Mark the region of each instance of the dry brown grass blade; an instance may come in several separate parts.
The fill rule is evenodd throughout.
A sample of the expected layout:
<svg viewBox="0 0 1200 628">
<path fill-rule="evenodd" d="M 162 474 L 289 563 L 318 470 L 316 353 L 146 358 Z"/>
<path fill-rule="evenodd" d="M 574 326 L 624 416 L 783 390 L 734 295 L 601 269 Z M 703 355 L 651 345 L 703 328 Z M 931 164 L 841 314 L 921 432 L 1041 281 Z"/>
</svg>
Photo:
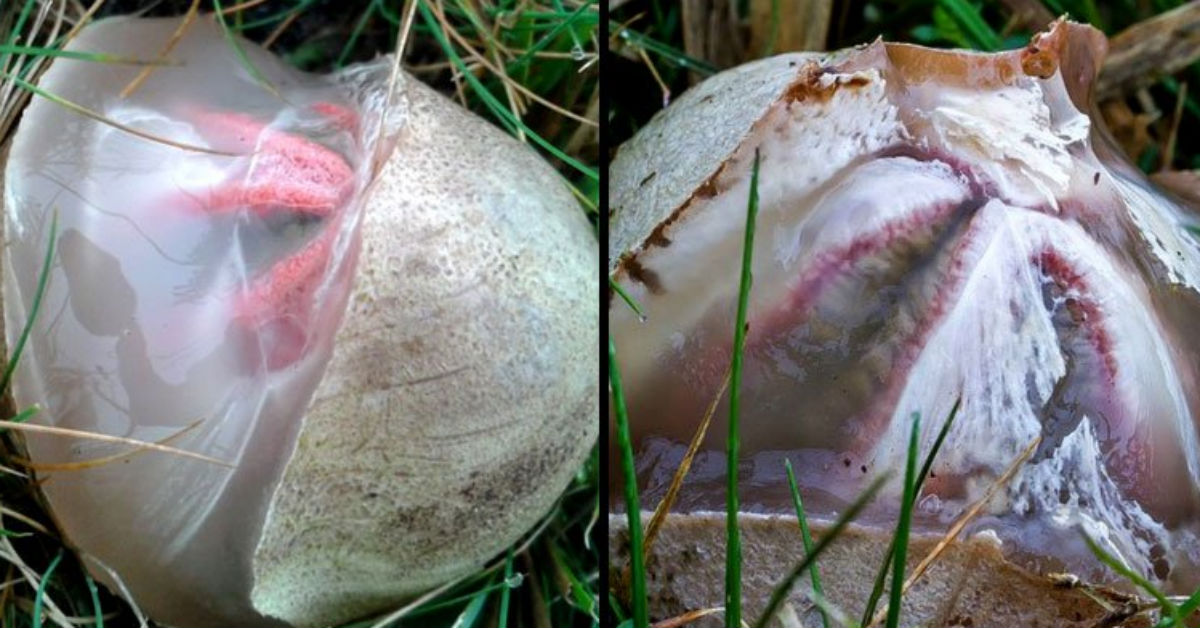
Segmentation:
<svg viewBox="0 0 1200 628">
<path fill-rule="evenodd" d="M 376 153 L 373 157 L 372 162 L 373 175 L 377 175 L 386 160 L 382 158 L 382 152 L 388 150 L 383 140 L 387 130 L 387 120 L 388 114 L 394 105 L 397 85 L 401 72 L 402 63 L 413 26 L 418 0 L 409 0 L 398 35 L 396 48 L 394 52 L 388 81 L 387 94 L 374 145 Z"/>
<path fill-rule="evenodd" d="M 138 447 L 130 451 L 94 459 L 84 461 L 64 463 L 37 463 L 18 456 L 9 456 L 12 461 L 22 466 L 39 472 L 48 471 L 74 471 L 95 468 L 130 458 L 149 451 L 146 447 Z M 153 443 L 159 445 L 166 445 L 177 440 L 203 423 L 203 419 L 199 419 L 175 433 Z"/>
<path fill-rule="evenodd" d="M 163 60 L 173 51 L 189 27 L 190 28 L 198 14 L 201 0 L 193 0 L 179 25 L 155 58 Z M 146 81 L 155 68 L 151 66 L 141 70 L 129 84 L 120 92 L 119 97 L 123 99 L 127 98 Z"/>
<path fill-rule="evenodd" d="M 79 104 L 63 99 L 17 77 L 7 74 L 0 73 L 0 79 L 10 80 L 33 93 L 74 112 L 132 135 L 155 142 L 181 149 L 220 156 L 233 157 L 243 156 L 242 154 L 223 151 L 176 141 L 149 133 L 112 120 Z"/>
<path fill-rule="evenodd" d="M 1151 84 L 1160 77 L 1178 72 L 1200 58 L 1200 2 L 1190 2 L 1182 6 L 1135 24 L 1110 39 L 1110 46 L 1096 88 L 1096 97 L 1103 99 L 1117 96 Z"/>
<path fill-rule="evenodd" d="M 906 594 L 912 586 L 956 539 L 966 525 L 972 521 L 995 496 L 999 489 L 1006 485 L 1034 452 L 1043 439 L 1039 435 L 1013 460 L 1003 473 L 992 482 L 983 496 L 972 504 L 950 527 L 943 537 L 927 555 L 922 559 L 905 580 L 902 586 L 901 595 Z M 876 626 L 886 618 L 888 608 L 885 602 L 865 628 Z"/>
<path fill-rule="evenodd" d="M 282 21 L 263 41 L 261 45 L 264 49 L 269 49 L 275 44 L 278 39 L 302 14 L 299 10 L 286 16 Z"/>
<path fill-rule="evenodd" d="M 478 64 L 497 77 L 508 88 L 510 87 L 525 96 L 551 110 L 563 116 L 589 126 L 598 126 L 597 122 L 565 109 L 533 92 L 517 81 L 508 76 L 503 69 L 492 64 L 461 35 L 451 26 L 443 13 L 440 4 L 430 5 L 431 10 L 445 34 L 454 39 Z M 515 116 L 517 111 L 513 110 Z"/>
<path fill-rule="evenodd" d="M 1183 115 L 1184 107 L 1188 92 L 1188 84 L 1185 80 L 1179 83 L 1179 90 L 1177 96 L 1170 127 L 1162 154 L 1161 171 L 1165 171 L 1170 170 L 1173 161 L 1176 148 L 1178 134 Z"/>
<path fill-rule="evenodd" d="M 667 491 L 657 506 L 648 524 L 642 545 L 644 556 L 649 556 L 656 538 L 672 506 L 676 500 L 695 456 L 705 437 L 712 418 L 729 385 L 731 377 L 731 367 L 727 367 L 722 383 L 706 410 L 689 444 L 688 449 L 676 470 Z M 631 572 L 628 564 L 621 572 L 619 582 L 620 593 L 625 596 L 630 590 Z"/>
<path fill-rule="evenodd" d="M 662 620 L 651 624 L 651 628 L 679 628 L 686 625 L 708 616 L 723 613 L 725 607 L 712 607 L 703 609 L 689 611 L 677 616 Z"/>
<path fill-rule="evenodd" d="M 223 9 L 222 14 L 226 16 L 234 15 L 244 10 L 257 6 L 266 2 L 268 0 L 249 0 L 230 6 Z"/>
<path fill-rule="evenodd" d="M 660 89 L 662 96 L 662 107 L 665 109 L 670 103 L 671 97 L 671 93 L 670 89 L 661 77 L 644 48 L 638 47 L 637 53 L 642 61 L 646 65 Z"/>
<path fill-rule="evenodd" d="M 647 528 L 643 543 L 643 555 L 649 555 L 655 539 L 670 509 L 676 500 L 696 454 L 705 437 L 713 416 L 730 383 L 731 369 L 727 369 L 721 385 L 706 410 L 701 422 L 695 432 L 683 459 L 676 470 L 666 493 L 656 508 Z"/>
<path fill-rule="evenodd" d="M 821 51 L 825 49 L 833 6 L 833 0 L 750 0 L 750 54 L 759 56 L 798 51 Z"/>
<path fill-rule="evenodd" d="M 65 428 L 4 420 L 0 420 L 0 429 L 10 429 L 14 431 L 78 438 L 100 442 L 130 445 L 141 448 L 203 461 L 232 469 L 234 464 L 222 460 L 201 454 L 168 446 L 136 439 L 109 435 Z"/>
<path fill-rule="evenodd" d="M 37 532 L 44 534 L 51 535 L 51 531 L 41 524 L 32 518 L 18 511 L 5 507 L 0 507 L 0 512 L 3 516 L 11 518 L 21 522 Z"/>
</svg>

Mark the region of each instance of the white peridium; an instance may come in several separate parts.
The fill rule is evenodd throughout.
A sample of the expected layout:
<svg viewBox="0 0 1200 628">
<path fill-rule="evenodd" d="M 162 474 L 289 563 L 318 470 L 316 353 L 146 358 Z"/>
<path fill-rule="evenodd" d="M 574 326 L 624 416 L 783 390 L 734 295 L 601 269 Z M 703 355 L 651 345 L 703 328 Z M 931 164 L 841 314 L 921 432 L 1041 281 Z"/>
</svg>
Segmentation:
<svg viewBox="0 0 1200 628">
<path fill-rule="evenodd" d="M 755 151 L 761 156 L 759 211 L 742 394 L 742 449 L 755 472 L 743 502 L 774 507 L 783 471 L 759 474 L 760 462 L 777 463 L 788 453 L 824 504 L 851 500 L 872 473 L 902 466 L 912 412 L 920 412 L 926 450 L 956 398 L 962 398 L 960 418 L 943 449 L 921 525 L 942 525 L 979 497 L 1043 428 L 1042 419 L 1074 360 L 1080 369 L 1095 358 L 1084 323 L 1054 323 L 1067 297 L 1086 297 L 1086 316 L 1099 316 L 1118 367 L 1111 397 L 1101 383 L 1087 378 L 1072 381 L 1069 391 L 1124 409 L 1121 417 L 1082 416 L 1016 476 L 985 520 L 1010 549 L 1099 576 L 1077 529 L 1088 531 L 1143 573 L 1181 590 L 1194 581 L 1200 476 L 1200 385 L 1194 344 L 1200 305 L 1200 245 L 1182 229 L 1188 212 L 1155 191 L 1115 155 L 1077 103 L 1086 101 L 1087 62 L 1095 66 L 1098 34 L 1078 25 L 1059 24 L 1044 42 L 1062 65 L 1046 78 L 1025 75 L 1021 51 L 991 55 L 934 51 L 881 43 L 824 57 L 781 55 L 718 74 L 682 96 L 620 149 L 612 166 L 611 198 L 615 204 L 608 266 L 623 289 L 638 300 L 648 319 L 643 323 L 615 296 L 608 308 L 636 438 L 663 437 L 684 444 L 721 385 L 732 341 L 751 166 Z M 1089 292 L 1056 294 L 1038 256 L 1050 249 L 1068 263 Z M 805 302 L 805 324 L 781 329 L 790 307 Z M 722 153 L 686 157 L 699 141 L 721 148 Z M 719 409 L 708 446 L 720 446 L 724 430 Z M 657 438 L 648 440 L 650 454 L 676 462 Z M 869 254 L 884 238 L 901 243 L 885 255 Z M 912 368 L 907 379 L 890 377 L 894 369 Z M 643 478 L 662 477 L 663 469 L 645 469 Z M 867 410 L 884 402 L 882 419 Z M 713 507 L 704 497 L 691 497 L 701 508 Z M 917 320 L 932 320 L 931 329 L 917 328 Z"/>
<path fill-rule="evenodd" d="M 90 469 L 38 474 L 55 518 L 95 574 L 161 623 L 181 626 L 328 625 L 378 611 L 476 567 L 510 544 L 544 514 L 590 448 L 596 429 L 596 252 L 591 229 L 557 175 L 534 154 L 405 75 L 400 76 L 382 145 L 375 145 L 390 69 L 390 59 L 325 78 L 301 74 L 247 41 L 237 44 L 277 94 L 261 86 L 211 19 L 196 20 L 170 55 L 181 64 L 158 67 L 131 97 L 118 96 L 141 68 L 58 58 L 41 80 L 42 88 L 133 129 L 187 145 L 233 153 L 221 155 L 150 141 L 36 97 L 25 112 L 6 165 L 3 298 L 8 346 L 12 347 L 30 312 L 54 216 L 58 216 L 57 255 L 13 388 L 18 406 L 40 405 L 39 422 L 172 445 L 228 462 L 229 466 L 145 451 Z M 213 119 L 234 112 L 323 146 L 346 160 L 354 174 L 345 208 L 323 221 L 279 220 L 236 207 L 214 214 L 203 209 L 209 194 L 264 165 L 253 154 L 265 137 L 251 128 Z M 325 228 L 334 230 L 332 264 L 323 272 L 303 339 L 249 333 L 234 323 L 236 296 L 283 255 L 298 250 Z M 178 20 L 113 19 L 87 26 L 68 48 L 153 59 L 179 26 Z M 91 461 L 128 452 L 128 447 L 60 437 L 30 436 L 26 443 L 36 464 Z M 303 357 L 283 368 L 268 367 L 274 342 L 301 342 Z M 357 126 L 322 114 L 328 104 L 358 113 Z"/>
</svg>

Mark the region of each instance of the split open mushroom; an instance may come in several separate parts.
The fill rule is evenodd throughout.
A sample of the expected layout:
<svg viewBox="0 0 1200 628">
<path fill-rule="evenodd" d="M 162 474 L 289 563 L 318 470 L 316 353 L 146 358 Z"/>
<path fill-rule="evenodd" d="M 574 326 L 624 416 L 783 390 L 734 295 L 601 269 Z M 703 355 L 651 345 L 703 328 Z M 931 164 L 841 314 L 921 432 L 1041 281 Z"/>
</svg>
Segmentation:
<svg viewBox="0 0 1200 628">
<path fill-rule="evenodd" d="M 608 305 L 639 456 L 639 483 L 651 500 L 662 495 L 706 407 L 719 391 L 730 361 L 752 162 L 760 155 L 759 210 L 741 396 L 742 504 L 752 517 L 792 512 L 782 460 L 791 458 L 811 513 L 827 521 L 847 506 L 879 472 L 902 470 L 914 412 L 922 416 L 921 451 L 927 453 L 956 399 L 962 404 L 917 507 L 916 534 L 939 534 L 988 490 L 1028 446 L 1038 441 L 1032 455 L 966 531 L 999 539 L 1005 559 L 1038 572 L 1069 570 L 1096 581 L 1114 581 L 1087 549 L 1081 530 L 1149 579 L 1180 592 L 1200 579 L 1200 343 L 1200 244 L 1187 228 L 1199 223 L 1195 212 L 1157 189 L 1123 159 L 1090 109 L 1089 90 L 1106 47 L 1099 31 L 1060 21 L 1024 49 L 994 55 L 880 43 L 830 54 L 785 54 L 716 74 L 685 94 L 621 147 L 612 167 L 610 272 L 646 312 L 644 322 L 617 297 Z M 676 506 L 683 514 L 723 509 L 724 504 L 724 401 Z M 878 537 L 892 532 L 902 483 L 896 478 L 864 516 L 863 525 Z M 746 587 L 759 604 L 779 576 L 763 571 Z M 952 602 L 931 588 L 913 598 L 935 610 Z M 705 589 L 663 584 L 663 599 Z M 704 528 L 680 513 L 677 530 Z M 834 602 L 859 609 L 863 600 L 845 596 Z"/>
</svg>

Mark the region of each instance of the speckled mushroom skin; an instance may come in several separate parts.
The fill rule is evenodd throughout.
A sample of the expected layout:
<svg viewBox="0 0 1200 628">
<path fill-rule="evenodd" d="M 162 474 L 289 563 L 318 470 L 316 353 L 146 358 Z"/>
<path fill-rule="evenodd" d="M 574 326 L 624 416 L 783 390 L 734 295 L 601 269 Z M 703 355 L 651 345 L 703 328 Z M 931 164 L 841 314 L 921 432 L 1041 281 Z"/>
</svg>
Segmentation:
<svg viewBox="0 0 1200 628">
<path fill-rule="evenodd" d="M 1140 602 L 1129 595 L 1102 588 L 1072 588 L 1008 562 L 994 539 L 978 536 L 951 545 L 905 596 L 899 625 L 974 628 L 1021 626 L 1031 628 L 1078 628 L 1107 625 L 1152 626 L 1148 614 L 1133 615 Z M 722 604 L 724 588 L 724 551 L 726 526 L 724 513 L 669 514 L 647 560 L 648 601 L 652 621 Z M 743 616 L 751 622 L 758 618 L 775 586 L 805 555 L 795 516 L 743 514 L 738 517 L 742 536 Z M 890 538 L 872 529 L 850 525 L 819 560 L 823 591 L 831 604 L 857 622 L 867 599 Z M 611 574 L 617 574 L 628 562 L 627 515 L 615 514 L 609 516 Z M 820 626 L 817 608 L 810 602 L 811 588 L 807 575 L 797 581 L 786 603 L 804 626 Z M 909 544 L 907 574 L 937 545 L 941 537 L 915 534 Z M 719 612 L 693 624 L 701 628 L 713 628 L 723 625 Z M 827 523 L 813 522 L 813 536 L 818 538 L 829 528 Z M 886 589 L 877 611 L 886 607 Z M 770 626 L 785 626 L 778 618 Z"/>
<path fill-rule="evenodd" d="M 306 627 L 329 624 L 369 612 L 480 567 L 543 516 L 589 452 L 598 432 L 598 319 L 598 255 L 592 230 L 560 177 L 533 152 L 414 79 L 404 77 L 394 115 L 402 126 L 394 151 L 377 178 L 364 214 L 359 272 L 332 358 L 303 423 L 297 446 L 273 498 L 254 561 L 253 603 L 260 611 Z"/>
</svg>

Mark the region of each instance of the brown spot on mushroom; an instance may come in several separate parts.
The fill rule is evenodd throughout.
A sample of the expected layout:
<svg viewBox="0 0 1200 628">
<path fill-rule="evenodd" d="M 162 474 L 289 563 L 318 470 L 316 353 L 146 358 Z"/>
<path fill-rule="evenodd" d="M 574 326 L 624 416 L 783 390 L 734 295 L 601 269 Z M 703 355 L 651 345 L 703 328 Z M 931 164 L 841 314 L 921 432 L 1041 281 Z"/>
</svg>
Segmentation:
<svg viewBox="0 0 1200 628">
<path fill-rule="evenodd" d="M 1058 60 L 1056 52 L 1039 46 L 1040 37 L 1034 39 L 1027 48 L 1022 51 L 1021 58 L 1022 71 L 1027 75 L 1043 79 L 1047 79 L 1054 75 L 1058 68 Z"/>
<path fill-rule="evenodd" d="M 649 291 L 653 294 L 663 294 L 663 289 L 660 280 L 655 272 L 645 268 L 636 258 L 631 255 L 626 255 L 622 263 L 622 267 L 628 274 L 630 278 L 646 286 Z"/>
<path fill-rule="evenodd" d="M 823 103 L 828 102 L 837 91 L 844 87 L 859 88 L 870 84 L 870 79 L 865 76 L 857 74 L 846 77 L 838 76 L 828 84 L 823 85 L 820 80 L 822 76 L 829 74 L 836 74 L 837 70 L 821 67 L 814 63 L 810 63 L 801 69 L 797 81 L 790 85 L 781 98 L 783 102 L 789 103 L 804 101 Z"/>
<path fill-rule="evenodd" d="M 665 235 L 663 226 L 661 225 L 654 230 L 645 242 L 646 246 L 668 247 L 672 242 L 670 238 Z"/>
</svg>

